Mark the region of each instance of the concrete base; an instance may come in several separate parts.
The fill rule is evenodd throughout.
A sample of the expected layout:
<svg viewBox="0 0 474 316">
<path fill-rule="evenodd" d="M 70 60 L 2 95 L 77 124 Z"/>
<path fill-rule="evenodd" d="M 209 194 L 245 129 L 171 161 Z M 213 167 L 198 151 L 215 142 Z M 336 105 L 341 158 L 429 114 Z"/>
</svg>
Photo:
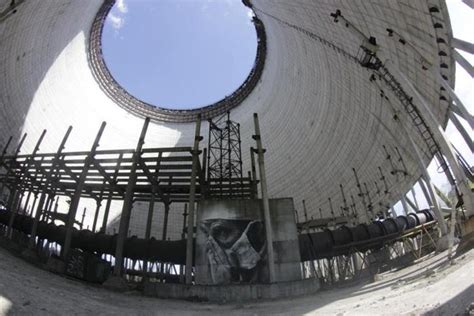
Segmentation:
<svg viewBox="0 0 474 316">
<path fill-rule="evenodd" d="M 227 285 L 195 285 L 173 284 L 150 282 L 144 283 L 144 295 L 162 298 L 183 299 L 197 301 L 228 302 L 237 302 L 265 299 L 285 298 L 313 294 L 320 289 L 320 284 L 318 279 L 313 278 L 297 281 L 282 282 L 270 284 L 249 284 Z"/>
<path fill-rule="evenodd" d="M 103 283 L 103 287 L 108 289 L 111 290 L 119 292 L 125 292 L 131 290 L 130 286 L 124 278 L 115 276 L 111 276 Z"/>
</svg>

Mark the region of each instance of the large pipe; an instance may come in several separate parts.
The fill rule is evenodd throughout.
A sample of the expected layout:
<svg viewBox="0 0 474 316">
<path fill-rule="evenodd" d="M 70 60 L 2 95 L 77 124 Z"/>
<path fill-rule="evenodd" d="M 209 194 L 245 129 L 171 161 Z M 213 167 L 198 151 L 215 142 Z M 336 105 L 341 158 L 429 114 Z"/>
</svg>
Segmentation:
<svg viewBox="0 0 474 316">
<path fill-rule="evenodd" d="M 433 212 L 430 210 L 424 210 L 404 216 L 399 216 L 396 218 L 391 218 L 381 221 L 375 221 L 369 224 L 362 224 L 352 227 L 342 226 L 334 230 L 326 230 L 319 232 L 307 234 L 300 234 L 299 239 L 301 257 L 301 261 L 304 261 L 328 258 L 345 254 L 349 254 L 355 250 L 363 252 L 372 249 L 380 248 L 383 244 L 396 238 L 401 235 L 404 231 L 429 222 L 435 219 Z"/>
<path fill-rule="evenodd" d="M 424 210 L 416 213 L 412 213 L 407 216 L 400 216 L 382 221 L 376 221 L 369 224 L 362 224 L 352 227 L 342 226 L 334 230 L 326 230 L 319 232 L 299 235 L 299 241 L 301 257 L 301 262 L 349 254 L 355 250 L 363 252 L 372 249 L 378 249 L 384 244 L 400 236 L 404 231 L 429 222 L 435 219 L 432 210 Z M 186 239 L 171 241 L 138 238 L 133 236 L 127 238 L 124 243 L 124 257 L 136 260 L 158 261 L 182 265 L 186 263 Z M 93 253 L 114 255 L 117 243 L 117 235 L 107 235 L 101 232 L 97 233 L 87 230 L 78 230 L 73 227 L 71 244 L 71 248 L 76 248 Z M 58 226 L 52 223 L 39 222 L 37 236 L 48 241 L 63 244 L 66 232 L 66 228 L 62 225 Z M 11 227 L 26 234 L 31 234 L 34 218 L 18 213 Z M 11 214 L 9 211 L 0 211 L 0 224 L 7 225 Z M 194 262 L 194 252 L 192 256 Z"/>
</svg>

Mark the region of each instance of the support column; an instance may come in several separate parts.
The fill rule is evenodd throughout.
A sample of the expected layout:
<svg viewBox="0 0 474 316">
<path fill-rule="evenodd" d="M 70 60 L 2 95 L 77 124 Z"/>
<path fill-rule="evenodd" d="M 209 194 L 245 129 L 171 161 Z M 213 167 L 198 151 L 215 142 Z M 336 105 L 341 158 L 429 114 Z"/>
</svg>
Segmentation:
<svg viewBox="0 0 474 316">
<path fill-rule="evenodd" d="M 430 194 L 428 192 L 427 188 L 425 184 L 426 180 L 425 181 L 423 177 L 421 177 L 418 182 L 420 182 L 419 183 L 424 195 L 429 207 L 433 205 Z"/>
<path fill-rule="evenodd" d="M 466 71 L 471 77 L 472 79 L 474 76 L 474 68 L 467 59 L 464 58 L 460 53 L 455 50 L 453 50 L 453 55 L 455 60 L 462 68 L 466 70 Z"/>
<path fill-rule="evenodd" d="M 194 247 L 193 243 L 194 239 L 194 228 L 195 206 L 195 195 L 196 185 L 197 165 L 199 161 L 199 142 L 203 139 L 200 135 L 201 121 L 200 115 L 196 123 L 195 136 L 193 150 L 192 155 L 193 159 L 192 164 L 192 169 L 190 183 L 189 208 L 187 227 L 186 257 L 185 280 L 185 284 L 192 284 L 192 274 Z"/>
<path fill-rule="evenodd" d="M 164 218 L 163 227 L 162 240 L 166 240 L 167 236 L 168 219 L 170 207 L 170 203 L 169 202 L 165 202 L 164 205 Z"/>
<path fill-rule="evenodd" d="M 401 196 L 401 197 L 400 201 L 402 202 L 402 206 L 403 210 L 405 216 L 409 214 L 409 211 L 407 202 L 405 197 L 403 193 Z"/>
<path fill-rule="evenodd" d="M 451 43 L 453 47 L 464 51 L 471 54 L 474 54 L 474 44 L 460 39 L 454 38 L 452 38 Z M 464 0 L 465 4 L 466 2 L 467 1 L 472 2 L 472 0 Z"/>
<path fill-rule="evenodd" d="M 391 68 L 398 76 L 401 80 L 402 85 L 406 86 L 418 100 L 421 107 L 421 112 L 426 114 L 424 117 L 441 149 L 443 154 L 446 158 L 457 181 L 457 185 L 462 196 L 466 210 L 466 215 L 469 217 L 474 215 L 474 198 L 470 188 L 468 185 L 467 180 L 455 156 L 454 152 L 443 131 L 441 126 L 432 112 L 430 106 L 413 85 L 399 69 L 395 66 Z M 443 78 L 442 82 L 452 90 Z M 447 233 L 446 224 L 443 220 L 444 224 L 444 231 Z M 471 117 L 471 126 L 473 126 L 472 121 L 472 116 L 468 115 Z M 457 103 L 458 106 L 461 105 Z"/>
<path fill-rule="evenodd" d="M 258 198 L 258 189 L 257 182 L 256 167 L 255 154 L 255 150 L 252 146 L 250 149 L 251 165 L 252 182 L 253 186 L 252 188 L 254 191 L 255 198 Z"/>
<path fill-rule="evenodd" d="M 93 162 L 94 157 L 101 137 L 106 126 L 106 122 L 102 122 L 97 135 L 89 153 L 86 158 L 84 166 L 80 176 L 76 184 L 76 188 L 72 197 L 67 217 L 66 229 L 66 233 L 63 247 L 62 248 L 62 256 L 64 261 L 67 262 L 69 259 L 69 254 L 71 246 L 73 228 L 78 207 L 82 192 L 84 188 L 87 175 L 89 171 L 90 166 Z"/>
<path fill-rule="evenodd" d="M 151 235 L 151 230 L 153 218 L 155 200 L 156 190 L 156 188 L 154 184 L 152 187 L 152 193 L 150 198 L 148 212 L 146 226 L 145 234 L 144 238 L 148 241 L 150 239 Z M 147 276 L 148 270 L 148 258 L 144 258 L 143 263 L 143 280 L 147 279 L 149 277 Z"/>
<path fill-rule="evenodd" d="M 461 0 L 472 9 L 474 9 L 474 0 Z"/>
<path fill-rule="evenodd" d="M 133 205 L 133 200 L 137 177 L 136 173 L 144 142 L 147 130 L 151 118 L 146 117 L 137 146 L 132 158 L 132 164 L 130 170 L 130 175 L 126 190 L 120 221 L 119 231 L 117 239 L 117 243 L 115 253 L 115 264 L 113 272 L 116 277 L 121 276 L 124 259 L 123 253 L 125 242 L 129 228 L 129 224 Z"/>
<path fill-rule="evenodd" d="M 12 164 L 16 163 L 16 159 L 26 138 L 27 134 L 26 132 L 21 139 L 14 154 L 12 158 L 11 163 Z M 2 183 L 2 185 L 0 189 L 0 193 L 3 193 L 3 191 L 7 183 L 8 178 L 12 171 L 12 165 L 8 166 L 7 166 L 4 164 L 6 171 L 5 177 Z M 11 195 L 12 190 L 10 186 L 9 194 Z M 9 144 L 8 142 L 7 146 Z M 6 152 L 6 147 L 5 150 Z"/>
<path fill-rule="evenodd" d="M 118 158 L 117 164 L 115 170 L 113 179 L 114 183 L 109 183 L 110 187 L 109 194 L 107 200 L 106 207 L 104 213 L 102 224 L 102 226 L 100 230 L 101 233 L 106 233 L 106 230 L 108 219 L 109 214 L 112 200 L 114 190 L 112 188 L 116 181 L 122 160 L 123 156 L 122 152 Z"/>
<path fill-rule="evenodd" d="M 102 204 L 102 199 L 101 201 L 102 196 L 102 192 L 100 195 L 100 197 L 97 201 L 96 199 L 96 208 L 94 216 L 93 224 L 92 228 L 92 232 L 95 232 L 96 230 L 97 223 L 100 210 L 100 208 Z"/>
<path fill-rule="evenodd" d="M 463 138 L 464 141 L 468 146 L 473 153 L 474 151 L 474 143 L 469 133 L 464 127 L 459 120 L 454 112 L 450 111 L 449 117 L 451 121 Z"/>
<path fill-rule="evenodd" d="M 25 182 L 31 163 L 34 159 L 37 153 L 46 133 L 46 129 L 42 131 L 42 132 L 37 142 L 31 155 L 25 162 L 22 172 L 23 174 L 19 184 L 17 189 L 19 189 L 21 185 Z M 13 223 L 17 213 L 18 213 L 19 205 L 17 208 L 17 204 L 22 204 L 17 200 L 19 199 L 20 201 L 23 196 L 23 192 L 19 192 L 17 191 L 15 196 L 13 205 L 9 210 L 11 211 L 7 233 L 8 237 L 11 238 L 12 228 Z M 19 152 L 25 138 L 26 134 L 25 135 L 20 143 L 20 145 L 17 149 L 17 151 L 15 154 L 15 158 Z"/>
<path fill-rule="evenodd" d="M 258 163 L 259 167 L 261 190 L 262 197 L 264 218 L 266 238 L 267 242 L 268 265 L 269 273 L 269 279 L 270 283 L 274 283 L 275 281 L 274 251 L 273 250 L 273 236 L 271 222 L 269 202 L 267 187 L 266 174 L 264 162 L 264 150 L 262 145 L 261 136 L 258 117 L 257 113 L 254 113 L 255 136 L 254 134 L 253 138 L 255 139 L 257 146 Z"/>
<path fill-rule="evenodd" d="M 50 181 L 58 164 L 63 150 L 66 142 L 72 130 L 72 126 L 69 126 L 67 131 L 60 144 L 57 152 L 52 160 L 51 170 L 46 176 L 44 184 L 41 193 L 32 227 L 29 243 L 29 250 L 34 248 L 37 231 L 38 224 L 40 220 L 42 214 L 42 210 L 48 190 L 48 184 Z"/>
<path fill-rule="evenodd" d="M 413 196 L 413 200 L 414 204 L 415 204 L 416 210 L 420 210 L 418 202 L 416 196 L 414 188 L 414 185 L 411 190 L 412 196 Z"/>
</svg>

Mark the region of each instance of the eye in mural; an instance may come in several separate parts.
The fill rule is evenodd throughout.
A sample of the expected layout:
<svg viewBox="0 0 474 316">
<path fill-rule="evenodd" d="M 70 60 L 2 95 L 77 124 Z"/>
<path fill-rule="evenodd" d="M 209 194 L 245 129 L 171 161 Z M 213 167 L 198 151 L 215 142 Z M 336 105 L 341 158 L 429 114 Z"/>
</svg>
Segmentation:
<svg viewBox="0 0 474 316">
<path fill-rule="evenodd" d="M 257 282 L 261 278 L 265 260 L 266 246 L 263 222 L 258 220 L 209 219 L 201 222 L 200 228 L 205 236 L 205 252 L 210 276 L 213 284 L 238 283 L 250 283 Z"/>
</svg>

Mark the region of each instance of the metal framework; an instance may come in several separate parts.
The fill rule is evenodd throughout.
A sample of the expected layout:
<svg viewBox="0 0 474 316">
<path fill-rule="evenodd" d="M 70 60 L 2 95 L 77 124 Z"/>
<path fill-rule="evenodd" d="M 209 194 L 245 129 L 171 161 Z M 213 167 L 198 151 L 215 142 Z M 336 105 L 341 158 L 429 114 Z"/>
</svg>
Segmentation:
<svg viewBox="0 0 474 316">
<path fill-rule="evenodd" d="M 209 124 L 208 155 L 207 179 L 210 184 L 214 185 L 218 184 L 217 191 L 215 186 L 212 186 L 208 192 L 210 197 L 242 198 L 244 194 L 241 147 L 240 128 L 240 124 L 230 120 L 230 113 L 228 112 L 214 120 L 210 119 Z"/>
</svg>

